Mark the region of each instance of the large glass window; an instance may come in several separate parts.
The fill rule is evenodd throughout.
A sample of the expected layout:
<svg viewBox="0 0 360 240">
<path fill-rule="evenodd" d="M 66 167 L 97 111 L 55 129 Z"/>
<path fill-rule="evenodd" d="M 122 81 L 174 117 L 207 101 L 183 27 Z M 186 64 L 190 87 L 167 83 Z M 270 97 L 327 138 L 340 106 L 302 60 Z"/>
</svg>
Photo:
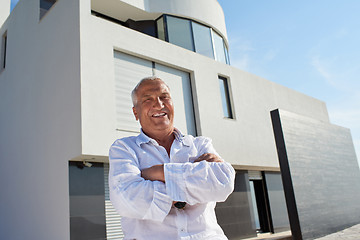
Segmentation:
<svg viewBox="0 0 360 240">
<path fill-rule="evenodd" d="M 209 57 L 224 63 L 229 64 L 229 57 L 227 48 L 224 41 L 223 37 L 217 33 L 211 28 L 204 25 L 191 20 L 186 19 L 167 15 L 162 15 L 156 22 L 157 30 L 157 34 L 158 38 L 176 45 Z"/>
<path fill-rule="evenodd" d="M 233 117 L 232 108 L 231 104 L 229 86 L 228 81 L 226 78 L 222 77 L 219 76 L 219 80 L 221 96 L 223 112 L 225 118 L 228 118 L 232 119 Z"/>
<path fill-rule="evenodd" d="M 213 32 L 214 45 L 215 49 L 215 54 L 216 60 L 221 62 L 226 63 L 226 60 L 225 51 L 223 39 L 220 35 L 215 32 Z"/>
<path fill-rule="evenodd" d="M 169 42 L 181 47 L 185 48 L 189 50 L 194 51 L 194 46 L 192 37 L 192 33 L 191 24 L 190 20 L 175 17 L 169 16 L 166 17 L 167 26 L 168 40 Z"/>
<path fill-rule="evenodd" d="M 194 33 L 195 50 L 196 52 L 209 57 L 214 58 L 211 36 L 211 30 L 210 28 L 192 21 L 193 35 Z"/>
</svg>

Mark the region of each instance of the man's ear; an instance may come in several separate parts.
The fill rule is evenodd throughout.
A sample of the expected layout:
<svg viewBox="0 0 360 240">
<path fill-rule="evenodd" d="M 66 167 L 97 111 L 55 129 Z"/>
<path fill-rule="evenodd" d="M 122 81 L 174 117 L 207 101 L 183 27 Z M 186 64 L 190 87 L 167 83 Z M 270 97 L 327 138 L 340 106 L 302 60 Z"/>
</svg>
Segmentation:
<svg viewBox="0 0 360 240">
<path fill-rule="evenodd" d="M 139 120 L 137 112 L 135 107 L 132 108 L 133 112 L 134 116 L 135 116 L 136 120 Z"/>
</svg>

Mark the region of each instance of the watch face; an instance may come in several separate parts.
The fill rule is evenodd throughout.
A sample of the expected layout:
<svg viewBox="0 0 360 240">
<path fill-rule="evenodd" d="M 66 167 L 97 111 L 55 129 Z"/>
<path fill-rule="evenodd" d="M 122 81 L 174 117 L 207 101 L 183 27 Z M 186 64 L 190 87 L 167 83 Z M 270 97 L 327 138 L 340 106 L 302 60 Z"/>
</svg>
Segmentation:
<svg viewBox="0 0 360 240">
<path fill-rule="evenodd" d="M 185 207 L 186 203 L 187 202 L 176 202 L 174 205 L 175 207 L 179 209 L 183 209 Z"/>
</svg>

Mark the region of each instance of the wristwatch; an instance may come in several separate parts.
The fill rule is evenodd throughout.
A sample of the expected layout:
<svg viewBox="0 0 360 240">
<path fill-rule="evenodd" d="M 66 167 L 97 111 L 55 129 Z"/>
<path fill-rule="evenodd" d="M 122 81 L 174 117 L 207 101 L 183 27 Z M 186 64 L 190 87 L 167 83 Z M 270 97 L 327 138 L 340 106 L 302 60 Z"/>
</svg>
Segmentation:
<svg viewBox="0 0 360 240">
<path fill-rule="evenodd" d="M 173 205 L 177 208 L 180 209 L 184 209 L 186 204 L 186 202 L 177 202 Z"/>
</svg>

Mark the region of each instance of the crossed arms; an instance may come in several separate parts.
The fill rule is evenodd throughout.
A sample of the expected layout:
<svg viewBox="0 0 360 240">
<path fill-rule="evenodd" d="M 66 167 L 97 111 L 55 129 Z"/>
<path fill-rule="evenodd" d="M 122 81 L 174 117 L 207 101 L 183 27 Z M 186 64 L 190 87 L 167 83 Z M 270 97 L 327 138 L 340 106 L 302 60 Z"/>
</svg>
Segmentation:
<svg viewBox="0 0 360 240">
<path fill-rule="evenodd" d="M 117 141 L 110 150 L 110 169 L 109 176 L 110 198 L 114 206 L 121 216 L 131 218 L 144 219 L 148 219 L 162 222 L 169 213 L 174 201 L 186 202 L 190 205 L 201 204 L 205 204 L 209 202 L 216 202 L 225 201 L 229 194 L 233 191 L 235 174 L 234 170 L 230 164 L 222 161 L 215 153 L 216 153 L 208 139 L 204 138 L 200 144 L 202 146 L 199 152 L 202 155 L 192 162 L 188 158 L 184 162 L 157 164 L 148 168 L 140 170 L 140 165 L 138 157 L 139 153 L 134 150 L 137 146 L 131 142 Z"/>
<path fill-rule="evenodd" d="M 149 168 L 143 169 L 141 172 L 141 178 L 142 176 L 145 180 L 156 181 L 160 181 L 165 183 L 164 165 L 162 164 L 158 165 L 155 165 Z M 203 161 L 214 162 L 224 162 L 220 157 L 215 154 L 211 153 L 205 153 L 195 160 L 194 163 L 197 162 Z"/>
</svg>

